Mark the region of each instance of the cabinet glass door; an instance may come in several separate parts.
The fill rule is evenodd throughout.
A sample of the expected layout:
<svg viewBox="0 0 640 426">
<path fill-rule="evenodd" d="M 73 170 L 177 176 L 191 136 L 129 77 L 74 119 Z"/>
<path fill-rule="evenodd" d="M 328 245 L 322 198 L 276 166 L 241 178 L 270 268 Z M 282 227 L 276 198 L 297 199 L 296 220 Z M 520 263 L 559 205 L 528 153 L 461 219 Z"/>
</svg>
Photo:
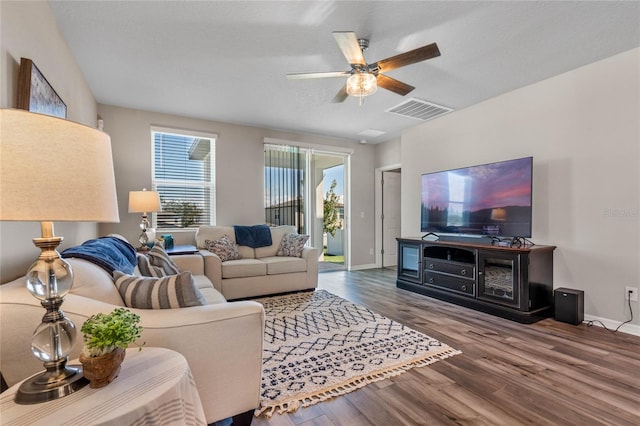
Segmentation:
<svg viewBox="0 0 640 426">
<path fill-rule="evenodd" d="M 399 248 L 399 254 L 400 260 L 399 269 L 399 274 L 405 277 L 412 278 L 416 280 L 420 280 L 420 245 L 409 245 L 400 243 Z"/>
<path fill-rule="evenodd" d="M 478 283 L 478 297 L 482 299 L 487 299 L 504 304 L 519 307 L 518 267 L 518 256 L 508 255 L 502 256 L 498 254 L 490 255 L 484 255 L 479 256 Z"/>
</svg>

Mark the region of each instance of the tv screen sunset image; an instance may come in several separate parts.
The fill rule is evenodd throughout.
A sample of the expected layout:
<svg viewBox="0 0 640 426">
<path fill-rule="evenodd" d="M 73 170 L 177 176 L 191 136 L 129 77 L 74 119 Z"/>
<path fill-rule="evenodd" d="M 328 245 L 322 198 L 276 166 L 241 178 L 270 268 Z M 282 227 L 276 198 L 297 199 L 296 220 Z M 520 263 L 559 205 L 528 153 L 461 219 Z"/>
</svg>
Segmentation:
<svg viewBox="0 0 640 426">
<path fill-rule="evenodd" d="M 421 227 L 423 232 L 463 233 L 507 236 L 530 236 L 532 185 L 532 157 L 518 159 L 421 175 Z"/>
</svg>

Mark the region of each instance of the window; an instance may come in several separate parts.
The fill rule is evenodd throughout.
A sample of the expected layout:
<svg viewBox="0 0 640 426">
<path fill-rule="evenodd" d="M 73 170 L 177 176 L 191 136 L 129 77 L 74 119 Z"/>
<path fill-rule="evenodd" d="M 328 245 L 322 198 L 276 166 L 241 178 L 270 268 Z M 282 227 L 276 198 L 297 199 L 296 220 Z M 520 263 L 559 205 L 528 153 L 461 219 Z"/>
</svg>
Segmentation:
<svg viewBox="0 0 640 426">
<path fill-rule="evenodd" d="M 151 133 L 153 158 L 152 179 L 153 189 L 159 193 L 163 212 L 155 213 L 156 227 L 160 229 L 193 228 L 203 225 L 215 225 L 215 145 L 216 135 L 153 128 Z"/>
</svg>

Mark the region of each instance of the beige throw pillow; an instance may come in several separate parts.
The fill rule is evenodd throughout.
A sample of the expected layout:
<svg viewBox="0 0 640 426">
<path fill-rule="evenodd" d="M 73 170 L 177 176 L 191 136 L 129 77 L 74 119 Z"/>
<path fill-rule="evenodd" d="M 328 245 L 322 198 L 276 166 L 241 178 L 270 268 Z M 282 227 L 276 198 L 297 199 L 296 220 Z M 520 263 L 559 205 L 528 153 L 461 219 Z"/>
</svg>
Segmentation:
<svg viewBox="0 0 640 426">
<path fill-rule="evenodd" d="M 289 233 L 283 237 L 276 255 L 278 256 L 301 257 L 304 247 L 306 243 L 309 238 L 309 235 L 304 235 Z"/>
<path fill-rule="evenodd" d="M 225 235 L 217 240 L 205 240 L 206 249 L 215 254 L 223 261 L 240 259 L 241 257 L 238 247 L 232 240 L 229 236 Z"/>
</svg>

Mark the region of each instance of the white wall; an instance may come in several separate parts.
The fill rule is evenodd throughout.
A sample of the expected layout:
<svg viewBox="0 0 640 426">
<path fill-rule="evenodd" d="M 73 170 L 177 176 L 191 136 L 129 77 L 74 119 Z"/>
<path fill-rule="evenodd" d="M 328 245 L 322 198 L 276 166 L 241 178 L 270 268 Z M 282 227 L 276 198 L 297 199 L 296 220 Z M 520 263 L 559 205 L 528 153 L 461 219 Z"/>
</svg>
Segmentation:
<svg viewBox="0 0 640 426">
<path fill-rule="evenodd" d="M 640 287 L 640 49 L 635 49 L 492 99 L 472 107 L 449 114 L 405 131 L 401 138 L 402 186 L 402 233 L 404 237 L 420 236 L 419 178 L 422 173 L 527 156 L 534 156 L 533 241 L 537 244 L 557 245 L 554 257 L 554 286 L 585 290 L 585 313 L 588 317 L 609 320 L 606 324 L 614 326 L 630 317 L 624 295 L 625 286 Z M 633 302 L 634 326 L 622 328 L 640 334 L 639 303 Z"/>
<path fill-rule="evenodd" d="M 351 161 L 352 207 L 352 266 L 373 264 L 373 255 L 369 254 L 374 243 L 373 228 L 373 175 L 375 150 L 373 146 L 364 145 L 351 141 L 314 135 L 293 133 L 183 117 L 103 105 L 99 105 L 98 112 L 104 121 L 104 130 L 111 135 L 121 222 L 117 224 L 101 224 L 100 234 L 115 232 L 123 235 L 131 241 L 138 241 L 140 214 L 128 214 L 128 193 L 132 190 L 139 190 L 144 187 L 151 188 L 151 151 L 150 126 L 156 126 L 214 133 L 218 135 L 216 143 L 216 208 L 217 224 L 224 225 L 264 223 L 264 162 L 263 139 L 270 138 L 328 146 L 347 147 L 354 150 Z M 191 237 L 191 232 L 181 236 L 174 237 L 178 243 L 186 243 Z M 180 232 L 172 231 L 175 236 Z"/>
<path fill-rule="evenodd" d="M 376 151 L 375 167 L 378 168 L 387 166 L 392 165 L 396 165 L 400 164 L 401 160 L 400 154 L 401 152 L 401 143 L 399 138 L 393 140 L 382 143 L 375 145 Z"/>
<path fill-rule="evenodd" d="M 43 1 L 0 1 L 0 107 L 5 108 L 16 108 L 16 102 L 19 66 L 21 57 L 29 58 L 33 61 L 59 95 L 67 105 L 67 119 L 95 127 L 97 110 L 96 102 L 81 72 L 59 30 L 48 3 Z M 41 236 L 39 223 L 9 222 L 0 222 L 0 282 L 5 282 L 24 274 L 40 252 L 33 244 L 31 238 Z M 61 249 L 72 246 L 94 237 L 98 231 L 95 223 L 56 223 L 56 234 L 64 237 Z M 45 193 L 42 202 L 47 202 Z"/>
</svg>

